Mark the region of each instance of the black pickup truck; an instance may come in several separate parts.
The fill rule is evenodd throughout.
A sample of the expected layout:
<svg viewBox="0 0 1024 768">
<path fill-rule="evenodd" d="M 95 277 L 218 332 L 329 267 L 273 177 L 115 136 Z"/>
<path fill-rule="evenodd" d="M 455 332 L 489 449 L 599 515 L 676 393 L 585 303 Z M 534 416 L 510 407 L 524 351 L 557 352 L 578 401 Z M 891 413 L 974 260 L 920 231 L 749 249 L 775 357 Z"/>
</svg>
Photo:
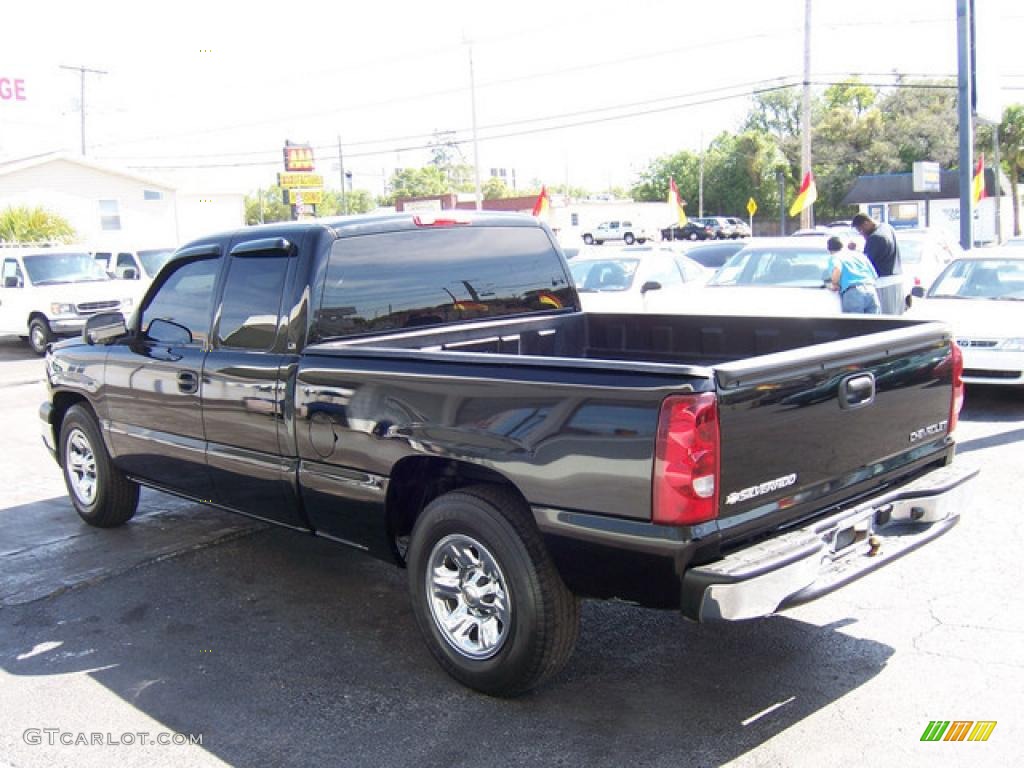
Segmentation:
<svg viewBox="0 0 1024 768">
<path fill-rule="evenodd" d="M 620 598 L 646 606 L 675 609 L 697 621 L 758 618 L 820 596 L 932 540 L 956 524 L 970 472 L 953 465 L 955 425 L 962 397 L 961 358 L 944 325 L 880 317 L 770 318 L 582 313 L 568 270 L 549 229 L 527 216 L 462 213 L 451 217 L 377 216 L 262 226 L 204 238 L 179 250 L 159 275 L 129 324 L 118 314 L 92 317 L 81 338 L 54 344 L 46 356 L 50 399 L 41 406 L 44 440 L 63 470 L 72 503 L 85 522 L 102 527 L 124 524 L 136 511 L 140 484 L 340 542 L 405 566 L 418 627 L 439 663 L 460 682 L 493 695 L 519 694 L 551 677 L 569 658 L 579 630 L 579 597 Z"/>
</svg>

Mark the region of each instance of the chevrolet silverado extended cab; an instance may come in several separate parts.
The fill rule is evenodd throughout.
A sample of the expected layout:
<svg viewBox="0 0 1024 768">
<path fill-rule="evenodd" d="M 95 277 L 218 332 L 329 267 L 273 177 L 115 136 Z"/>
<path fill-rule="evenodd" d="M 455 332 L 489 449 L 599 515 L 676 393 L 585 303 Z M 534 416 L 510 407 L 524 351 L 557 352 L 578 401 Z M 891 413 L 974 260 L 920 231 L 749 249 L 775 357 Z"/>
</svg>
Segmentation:
<svg viewBox="0 0 1024 768">
<path fill-rule="evenodd" d="M 50 399 L 41 406 L 44 440 L 59 461 L 75 510 L 91 526 L 117 526 L 133 517 L 142 484 L 339 542 L 406 566 L 415 618 L 432 655 L 460 682 L 487 693 L 513 696 L 547 680 L 568 660 L 579 630 L 579 597 L 618 598 L 711 622 L 764 616 L 816 598 L 931 541 L 958 522 L 963 492 L 974 472 L 955 466 L 953 433 L 962 397 L 961 358 L 944 325 L 881 317 L 767 318 L 584 313 L 552 232 L 528 216 L 485 214 L 430 219 L 401 214 L 261 226 L 205 238 L 180 249 L 158 276 L 129 324 L 117 313 L 92 318 L 80 339 L 56 343 L 46 357 Z"/>
</svg>

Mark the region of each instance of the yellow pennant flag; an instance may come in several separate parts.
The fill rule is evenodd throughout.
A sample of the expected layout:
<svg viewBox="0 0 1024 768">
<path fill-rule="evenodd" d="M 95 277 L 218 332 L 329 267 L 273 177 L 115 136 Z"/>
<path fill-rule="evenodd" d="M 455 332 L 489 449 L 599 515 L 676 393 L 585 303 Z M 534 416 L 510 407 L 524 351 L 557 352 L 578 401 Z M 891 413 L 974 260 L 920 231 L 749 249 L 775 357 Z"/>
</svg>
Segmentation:
<svg viewBox="0 0 1024 768">
<path fill-rule="evenodd" d="M 813 173 L 808 171 L 804 178 L 798 195 L 794 201 L 789 211 L 790 216 L 797 216 L 805 209 L 813 205 L 817 198 L 817 193 Z"/>
<path fill-rule="evenodd" d="M 673 177 L 670 181 L 670 187 L 667 201 L 671 210 L 675 212 L 677 217 L 679 226 L 685 226 L 688 220 L 684 208 L 685 204 L 681 201 L 681 197 L 675 181 Z"/>
</svg>

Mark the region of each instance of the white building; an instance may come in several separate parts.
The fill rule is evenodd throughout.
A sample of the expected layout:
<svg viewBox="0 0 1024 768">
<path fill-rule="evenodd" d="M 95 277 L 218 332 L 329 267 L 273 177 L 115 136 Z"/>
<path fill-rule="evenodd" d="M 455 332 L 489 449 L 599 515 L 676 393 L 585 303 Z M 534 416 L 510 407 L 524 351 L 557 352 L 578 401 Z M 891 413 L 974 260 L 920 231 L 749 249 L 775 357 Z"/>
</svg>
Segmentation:
<svg viewBox="0 0 1024 768">
<path fill-rule="evenodd" d="M 130 250 L 161 247 L 174 247 L 208 233 L 244 225 L 244 195 L 240 193 L 202 193 L 180 190 L 168 183 L 67 153 L 52 153 L 0 162 L 0 212 L 10 206 L 41 206 L 66 218 L 76 231 L 78 243 L 96 250 Z"/>
</svg>

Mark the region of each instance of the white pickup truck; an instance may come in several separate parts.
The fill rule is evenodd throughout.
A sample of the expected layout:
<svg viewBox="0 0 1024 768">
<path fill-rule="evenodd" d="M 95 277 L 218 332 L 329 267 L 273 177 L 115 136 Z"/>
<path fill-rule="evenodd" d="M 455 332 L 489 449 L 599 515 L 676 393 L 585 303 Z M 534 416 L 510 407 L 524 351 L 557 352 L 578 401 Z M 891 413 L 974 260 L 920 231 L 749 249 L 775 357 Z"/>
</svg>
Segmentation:
<svg viewBox="0 0 1024 768">
<path fill-rule="evenodd" d="M 44 354 L 47 344 L 56 337 L 79 334 L 89 317 L 101 312 L 120 312 L 129 315 L 135 303 L 133 287 L 125 281 L 111 278 L 91 254 L 84 251 L 42 248 L 5 248 L 0 251 L 3 266 L 0 275 L 0 335 L 17 335 L 26 340 L 33 351 L 40 355 Z"/>
<path fill-rule="evenodd" d="M 649 237 L 643 226 L 634 226 L 632 222 L 623 220 L 614 220 L 600 223 L 593 231 L 587 231 L 581 236 L 586 245 L 596 244 L 601 245 L 606 241 L 620 240 L 629 245 L 636 243 L 644 244 Z"/>
</svg>

